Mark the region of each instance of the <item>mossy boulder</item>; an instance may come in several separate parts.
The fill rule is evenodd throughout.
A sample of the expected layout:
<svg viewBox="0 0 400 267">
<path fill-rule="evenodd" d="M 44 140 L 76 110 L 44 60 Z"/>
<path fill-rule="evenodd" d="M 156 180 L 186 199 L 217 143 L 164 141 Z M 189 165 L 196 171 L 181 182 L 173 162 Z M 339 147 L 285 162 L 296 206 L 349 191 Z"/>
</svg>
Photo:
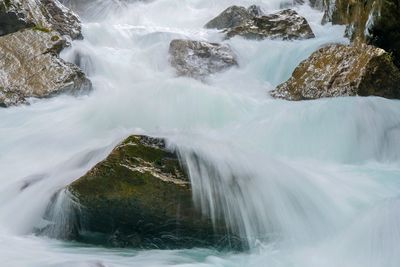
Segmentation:
<svg viewBox="0 0 400 267">
<path fill-rule="evenodd" d="M 65 40 L 55 31 L 49 31 L 39 28 L 33 28 L 20 31 L 0 37 L 0 106 L 6 107 L 26 102 L 27 98 L 33 97 L 40 98 L 50 97 L 56 94 L 63 93 L 68 93 L 75 94 L 91 90 L 91 84 L 82 71 L 76 65 L 66 62 L 57 56 L 64 45 Z"/>
<path fill-rule="evenodd" d="M 184 168 L 180 164 L 177 154 L 167 149 L 163 139 L 152 138 L 144 136 L 131 136 L 117 146 L 105 160 L 99 163 L 86 174 L 68 186 L 67 190 L 80 205 L 79 216 L 80 225 L 76 239 L 86 242 L 98 242 L 116 246 L 130 246 L 142 248 L 179 248 L 206 247 L 210 246 L 221 247 L 231 244 L 233 239 L 226 234 L 225 226 L 218 223 L 214 226 L 212 221 L 195 207 L 192 198 L 190 182 Z"/>
<path fill-rule="evenodd" d="M 299 100 L 316 99 L 324 97 L 353 96 L 378 96 L 393 99 L 393 98 L 400 99 L 400 70 L 393 64 L 391 55 L 382 49 L 364 44 L 354 45 L 346 45 L 336 44 L 324 47 L 315 52 L 307 59 L 302 62 L 294 71 L 290 79 L 271 92 L 271 95 L 276 98 L 281 98 L 289 100 Z"/>
<path fill-rule="evenodd" d="M 297 40 L 314 38 L 315 36 L 306 19 L 298 14 L 296 11 L 290 9 L 286 9 L 275 13 L 258 17 L 254 17 L 250 20 L 247 20 L 240 25 L 226 30 L 227 37 L 230 38 L 236 36 L 241 36 L 248 39 L 263 39 L 267 38 L 274 39 L 278 38 L 285 40 Z"/>
<path fill-rule="evenodd" d="M 358 42 L 363 42 L 380 47 L 393 54 L 395 64 L 400 67 L 400 1 L 396 0 L 340 0 L 332 1 L 324 0 L 323 4 L 325 12 L 323 22 L 331 22 L 335 24 L 347 25 L 346 34 L 351 40 Z"/>
</svg>

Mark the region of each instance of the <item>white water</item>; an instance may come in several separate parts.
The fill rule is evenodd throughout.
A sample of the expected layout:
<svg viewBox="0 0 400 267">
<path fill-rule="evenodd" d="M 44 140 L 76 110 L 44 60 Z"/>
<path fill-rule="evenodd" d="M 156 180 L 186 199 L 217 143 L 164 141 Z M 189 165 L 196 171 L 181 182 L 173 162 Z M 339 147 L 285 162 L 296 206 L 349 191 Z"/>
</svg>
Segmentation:
<svg viewBox="0 0 400 267">
<path fill-rule="evenodd" d="M 342 27 L 323 26 L 319 24 L 322 14 L 303 6 L 298 9 L 309 21 L 318 38 L 305 41 L 248 41 L 238 38 L 227 41 L 238 55 L 240 67 L 211 77 L 204 83 L 185 78 L 176 78 L 168 62 L 168 44 L 173 38 L 189 38 L 221 42 L 224 36 L 215 31 L 204 30 L 201 26 L 231 4 L 260 4 L 267 13 L 279 8 L 279 0 L 236 1 L 232 0 L 156 0 L 151 2 L 136 2 L 123 7 L 108 0 L 92 6 L 84 14 L 84 41 L 75 41 L 70 49 L 63 52 L 63 58 L 73 61 L 80 54 L 80 63 L 93 82 L 95 89 L 91 95 L 77 98 L 63 96 L 47 100 L 32 100 L 32 105 L 0 110 L 0 253 L 1 267 L 100 266 L 198 266 L 347 267 L 398 267 L 400 263 L 400 179 L 400 102 L 378 98 L 343 98 L 298 102 L 289 102 L 270 99 L 267 92 L 289 77 L 295 66 L 321 45 L 332 42 L 344 42 Z M 191 173 L 195 201 L 204 211 L 216 216 L 224 216 L 228 224 L 248 239 L 252 248 L 249 253 L 234 254 L 202 249 L 175 251 L 138 251 L 127 249 L 107 249 L 53 240 L 32 235 L 34 228 L 45 223 L 41 218 L 52 195 L 81 175 L 108 153 L 117 142 L 133 132 L 168 137 L 171 146 L 179 150 Z M 192 157 L 192 151 L 201 157 L 200 163 Z"/>
</svg>

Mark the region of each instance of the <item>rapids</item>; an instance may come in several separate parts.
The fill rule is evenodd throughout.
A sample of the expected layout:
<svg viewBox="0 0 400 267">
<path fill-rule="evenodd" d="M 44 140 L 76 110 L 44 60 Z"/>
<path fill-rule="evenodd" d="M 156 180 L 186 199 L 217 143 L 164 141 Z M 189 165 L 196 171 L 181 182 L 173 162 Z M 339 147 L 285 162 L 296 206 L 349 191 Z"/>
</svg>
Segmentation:
<svg viewBox="0 0 400 267">
<path fill-rule="evenodd" d="M 296 8 L 310 23 L 317 38 L 304 41 L 283 41 L 275 40 L 253 41 L 236 38 L 226 41 L 237 54 L 240 67 L 209 77 L 205 83 L 187 78 L 177 78 L 168 62 L 168 43 L 175 38 L 187 38 L 221 42 L 224 38 L 218 31 L 202 29 L 204 24 L 228 6 L 258 4 L 267 12 L 278 10 L 282 0 L 158 0 L 123 4 L 105 0 L 86 5 L 81 11 L 85 40 L 75 42 L 61 54 L 64 59 L 78 63 L 93 82 L 94 90 L 91 94 L 78 97 L 64 96 L 43 100 L 31 99 L 31 105 L 0 109 L 0 265 L 7 267 L 115 267 L 120 266 L 249 267 L 398 267 L 400 263 L 400 102 L 374 97 L 354 97 L 292 102 L 270 99 L 268 91 L 287 79 L 298 63 L 323 44 L 348 41 L 343 38 L 344 27 L 320 24 L 322 14 L 305 5 Z M 193 188 L 193 198 L 199 208 L 215 217 L 222 216 L 231 227 L 249 241 L 250 250 L 242 253 L 220 252 L 210 249 L 164 251 L 154 250 L 112 249 L 55 240 L 34 234 L 35 228 L 48 223 L 42 217 L 52 196 L 105 157 L 118 142 L 131 133 L 167 137 L 170 147 L 177 150 L 189 170 Z M 61 198 L 58 212 L 60 220 L 68 220 Z"/>
</svg>

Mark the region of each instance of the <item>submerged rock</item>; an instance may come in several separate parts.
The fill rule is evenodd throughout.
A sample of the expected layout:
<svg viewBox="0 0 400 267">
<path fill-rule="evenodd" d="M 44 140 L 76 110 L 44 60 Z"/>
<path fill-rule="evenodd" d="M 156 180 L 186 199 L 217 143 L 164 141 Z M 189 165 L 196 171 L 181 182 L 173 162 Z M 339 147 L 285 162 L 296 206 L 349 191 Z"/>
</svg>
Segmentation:
<svg viewBox="0 0 400 267">
<path fill-rule="evenodd" d="M 201 213 L 193 204 L 189 179 L 179 162 L 177 154 L 167 149 L 163 139 L 152 138 L 144 136 L 131 136 L 117 146 L 105 160 L 99 163 L 86 174 L 67 187 L 68 191 L 80 205 L 79 218 L 80 224 L 77 239 L 81 241 L 106 243 L 115 246 L 130 246 L 144 248 L 189 248 L 197 246 L 225 246 L 234 240 L 226 235 L 225 226 L 218 224 L 214 226 L 209 218 Z"/>
<path fill-rule="evenodd" d="M 22 29 L 35 27 L 49 31 L 57 31 L 59 34 L 67 36 L 73 39 L 81 38 L 81 27 L 79 19 L 74 13 L 65 7 L 57 0 L 5 0 L 0 2 L 0 35 L 3 35 L 16 32 Z"/>
<path fill-rule="evenodd" d="M 234 66 L 237 66 L 236 56 L 228 45 L 223 45 L 214 43 L 210 43 L 202 41 L 184 40 L 173 40 L 170 44 L 169 52 L 171 65 L 176 69 L 178 75 L 183 76 L 187 76 L 195 78 L 203 78 L 207 75 L 222 71 Z"/>
<path fill-rule="evenodd" d="M 351 96 L 359 95 L 362 96 L 379 96 L 389 98 L 400 98 L 400 70 L 393 64 L 391 55 L 382 49 L 367 45 L 344 45 L 336 44 L 324 47 L 315 52 L 307 59 L 302 62 L 294 71 L 290 79 L 276 88 L 271 94 L 274 98 L 281 98 L 289 100 L 297 100 L 316 99 L 324 97 Z"/>
<path fill-rule="evenodd" d="M 91 89 L 91 83 L 78 67 L 59 58 L 58 54 L 65 42 L 57 32 L 40 29 L 26 29 L 0 37 L 0 106 L 9 106 L 25 102 L 28 97 L 36 97 L 40 98 L 47 97 L 63 92 L 75 93 Z"/>
<path fill-rule="evenodd" d="M 238 35 L 250 39 L 279 38 L 286 40 L 315 38 L 315 36 L 306 19 L 298 14 L 296 11 L 290 9 L 286 9 L 273 14 L 253 18 L 236 27 L 231 28 L 226 31 L 228 37 L 230 38 Z"/>
</svg>

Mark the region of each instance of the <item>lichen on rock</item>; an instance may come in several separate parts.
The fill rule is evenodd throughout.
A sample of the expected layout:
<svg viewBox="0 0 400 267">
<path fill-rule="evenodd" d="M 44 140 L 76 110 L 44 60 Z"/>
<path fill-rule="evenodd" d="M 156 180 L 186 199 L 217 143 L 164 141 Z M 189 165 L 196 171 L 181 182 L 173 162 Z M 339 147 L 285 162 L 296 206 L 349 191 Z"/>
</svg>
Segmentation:
<svg viewBox="0 0 400 267">
<path fill-rule="evenodd" d="M 355 45 L 346 45 L 336 44 L 324 47 L 315 52 L 307 59 L 302 62 L 294 71 L 290 79 L 271 92 L 271 95 L 276 98 L 281 98 L 289 100 L 299 100 L 316 99 L 324 97 L 351 96 L 379 96 L 389 98 L 400 98 L 400 70 L 394 65 L 390 54 L 379 48 L 363 44 Z"/>
</svg>

